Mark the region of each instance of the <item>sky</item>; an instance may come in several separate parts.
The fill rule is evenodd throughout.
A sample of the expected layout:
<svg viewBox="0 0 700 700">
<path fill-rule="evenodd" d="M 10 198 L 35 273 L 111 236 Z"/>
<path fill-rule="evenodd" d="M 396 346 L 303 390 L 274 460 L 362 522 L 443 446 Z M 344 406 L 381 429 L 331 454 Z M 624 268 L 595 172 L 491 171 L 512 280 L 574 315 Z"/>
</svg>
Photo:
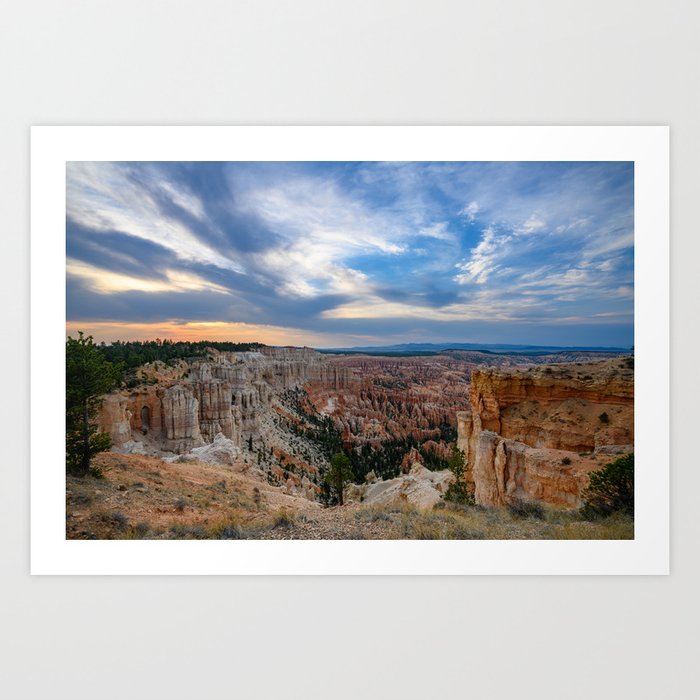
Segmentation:
<svg viewBox="0 0 700 700">
<path fill-rule="evenodd" d="M 146 339 L 259 341 L 267 344 L 341 347 L 416 342 L 458 342 L 631 347 L 633 343 L 633 162 L 71 162 L 67 166 L 67 334 L 82 330 L 99 341 Z"/>
</svg>

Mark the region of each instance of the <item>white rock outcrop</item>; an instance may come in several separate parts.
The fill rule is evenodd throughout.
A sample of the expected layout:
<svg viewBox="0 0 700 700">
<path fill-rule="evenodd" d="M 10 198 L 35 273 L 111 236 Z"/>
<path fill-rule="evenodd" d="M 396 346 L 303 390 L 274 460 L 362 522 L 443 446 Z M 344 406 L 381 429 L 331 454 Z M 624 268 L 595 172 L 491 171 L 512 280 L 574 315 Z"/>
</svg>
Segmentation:
<svg viewBox="0 0 700 700">
<path fill-rule="evenodd" d="M 455 477 L 449 470 L 431 471 L 419 463 L 414 463 L 408 474 L 392 479 L 361 485 L 351 485 L 347 487 L 344 496 L 347 501 L 360 501 L 365 505 L 383 505 L 407 503 L 420 508 L 432 508 L 442 499 L 450 483 L 454 481 Z"/>
<path fill-rule="evenodd" d="M 194 448 L 190 451 L 189 455 L 202 462 L 216 464 L 233 465 L 238 459 L 240 455 L 240 450 L 231 439 L 227 438 L 223 433 L 217 433 L 212 442 L 199 447 Z"/>
</svg>

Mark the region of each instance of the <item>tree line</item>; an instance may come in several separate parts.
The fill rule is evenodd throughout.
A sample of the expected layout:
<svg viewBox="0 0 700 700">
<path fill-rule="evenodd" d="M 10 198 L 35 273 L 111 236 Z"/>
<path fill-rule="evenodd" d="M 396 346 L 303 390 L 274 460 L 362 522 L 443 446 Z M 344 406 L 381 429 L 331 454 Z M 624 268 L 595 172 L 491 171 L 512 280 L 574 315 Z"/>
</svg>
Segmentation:
<svg viewBox="0 0 700 700">
<path fill-rule="evenodd" d="M 167 364 L 180 359 L 203 357 L 212 349 L 222 352 L 245 352 L 257 350 L 265 346 L 260 343 L 240 343 L 216 341 L 178 341 L 156 339 L 151 341 L 119 341 L 109 344 L 102 343 L 96 346 L 106 360 L 114 364 L 120 364 L 126 372 L 145 364 L 160 361 Z"/>
</svg>

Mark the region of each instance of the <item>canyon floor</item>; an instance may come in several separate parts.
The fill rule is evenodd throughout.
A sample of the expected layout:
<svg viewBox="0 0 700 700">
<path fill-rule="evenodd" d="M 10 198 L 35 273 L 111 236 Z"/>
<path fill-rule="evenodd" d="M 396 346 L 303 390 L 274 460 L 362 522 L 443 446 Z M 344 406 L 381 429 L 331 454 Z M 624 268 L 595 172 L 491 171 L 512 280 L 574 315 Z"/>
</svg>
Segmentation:
<svg viewBox="0 0 700 700">
<path fill-rule="evenodd" d="M 71 539 L 328 539 L 347 540 L 370 539 L 630 539 L 634 537 L 633 519 L 619 514 L 588 523 L 575 511 L 548 506 L 535 514 L 524 515 L 504 507 L 459 506 L 442 502 L 431 508 L 421 508 L 405 503 L 374 505 L 357 503 L 325 508 L 316 502 L 283 493 L 279 487 L 267 483 L 259 471 L 245 464 L 217 465 L 197 462 L 169 463 L 155 457 L 102 453 L 95 458 L 95 465 L 102 473 L 102 477 L 68 478 L 66 498 L 67 537 Z"/>
</svg>

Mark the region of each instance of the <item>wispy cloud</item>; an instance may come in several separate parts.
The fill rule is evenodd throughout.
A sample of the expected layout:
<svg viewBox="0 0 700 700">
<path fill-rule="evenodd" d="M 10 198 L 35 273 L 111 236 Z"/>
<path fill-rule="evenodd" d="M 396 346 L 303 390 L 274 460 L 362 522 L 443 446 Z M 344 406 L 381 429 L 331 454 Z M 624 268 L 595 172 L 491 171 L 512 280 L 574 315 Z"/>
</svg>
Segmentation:
<svg viewBox="0 0 700 700">
<path fill-rule="evenodd" d="M 459 215 L 463 217 L 470 222 L 474 222 L 479 211 L 479 206 L 476 201 L 472 201 L 465 207 L 459 211 Z"/>
<path fill-rule="evenodd" d="M 498 236 L 492 226 L 482 232 L 481 239 L 476 247 L 472 249 L 469 258 L 455 265 L 460 270 L 460 274 L 456 275 L 455 280 L 460 284 L 471 282 L 482 284 L 486 283 L 491 273 L 498 269 L 498 259 L 508 252 L 505 247 L 510 240 L 511 236 Z"/>
<path fill-rule="evenodd" d="M 99 294 L 110 294 L 129 291 L 150 292 L 172 292 L 177 293 L 199 291 L 207 291 L 223 294 L 230 294 L 229 290 L 221 285 L 216 284 L 195 274 L 181 270 L 164 270 L 163 278 L 141 277 L 117 273 L 68 258 L 66 268 L 67 274 L 72 277 L 83 280 L 87 283 L 87 288 Z"/>
<path fill-rule="evenodd" d="M 537 213 L 533 213 L 519 226 L 514 229 L 514 233 L 521 235 L 529 235 L 540 231 L 545 228 L 545 222 Z"/>
<path fill-rule="evenodd" d="M 121 164 L 97 162 L 69 162 L 67 166 L 67 217 L 76 223 L 95 232 L 116 231 L 149 241 L 154 241 L 173 252 L 182 260 L 215 265 L 222 268 L 243 272 L 243 267 L 236 261 L 227 257 L 202 241 L 180 221 L 173 217 L 164 215 L 155 198 L 153 189 L 201 218 L 203 214 L 203 205 L 192 196 L 175 190 L 172 185 L 154 175 L 147 179 L 152 188 L 145 187 L 143 177 L 135 182 L 130 176 L 130 168 Z"/>
</svg>

